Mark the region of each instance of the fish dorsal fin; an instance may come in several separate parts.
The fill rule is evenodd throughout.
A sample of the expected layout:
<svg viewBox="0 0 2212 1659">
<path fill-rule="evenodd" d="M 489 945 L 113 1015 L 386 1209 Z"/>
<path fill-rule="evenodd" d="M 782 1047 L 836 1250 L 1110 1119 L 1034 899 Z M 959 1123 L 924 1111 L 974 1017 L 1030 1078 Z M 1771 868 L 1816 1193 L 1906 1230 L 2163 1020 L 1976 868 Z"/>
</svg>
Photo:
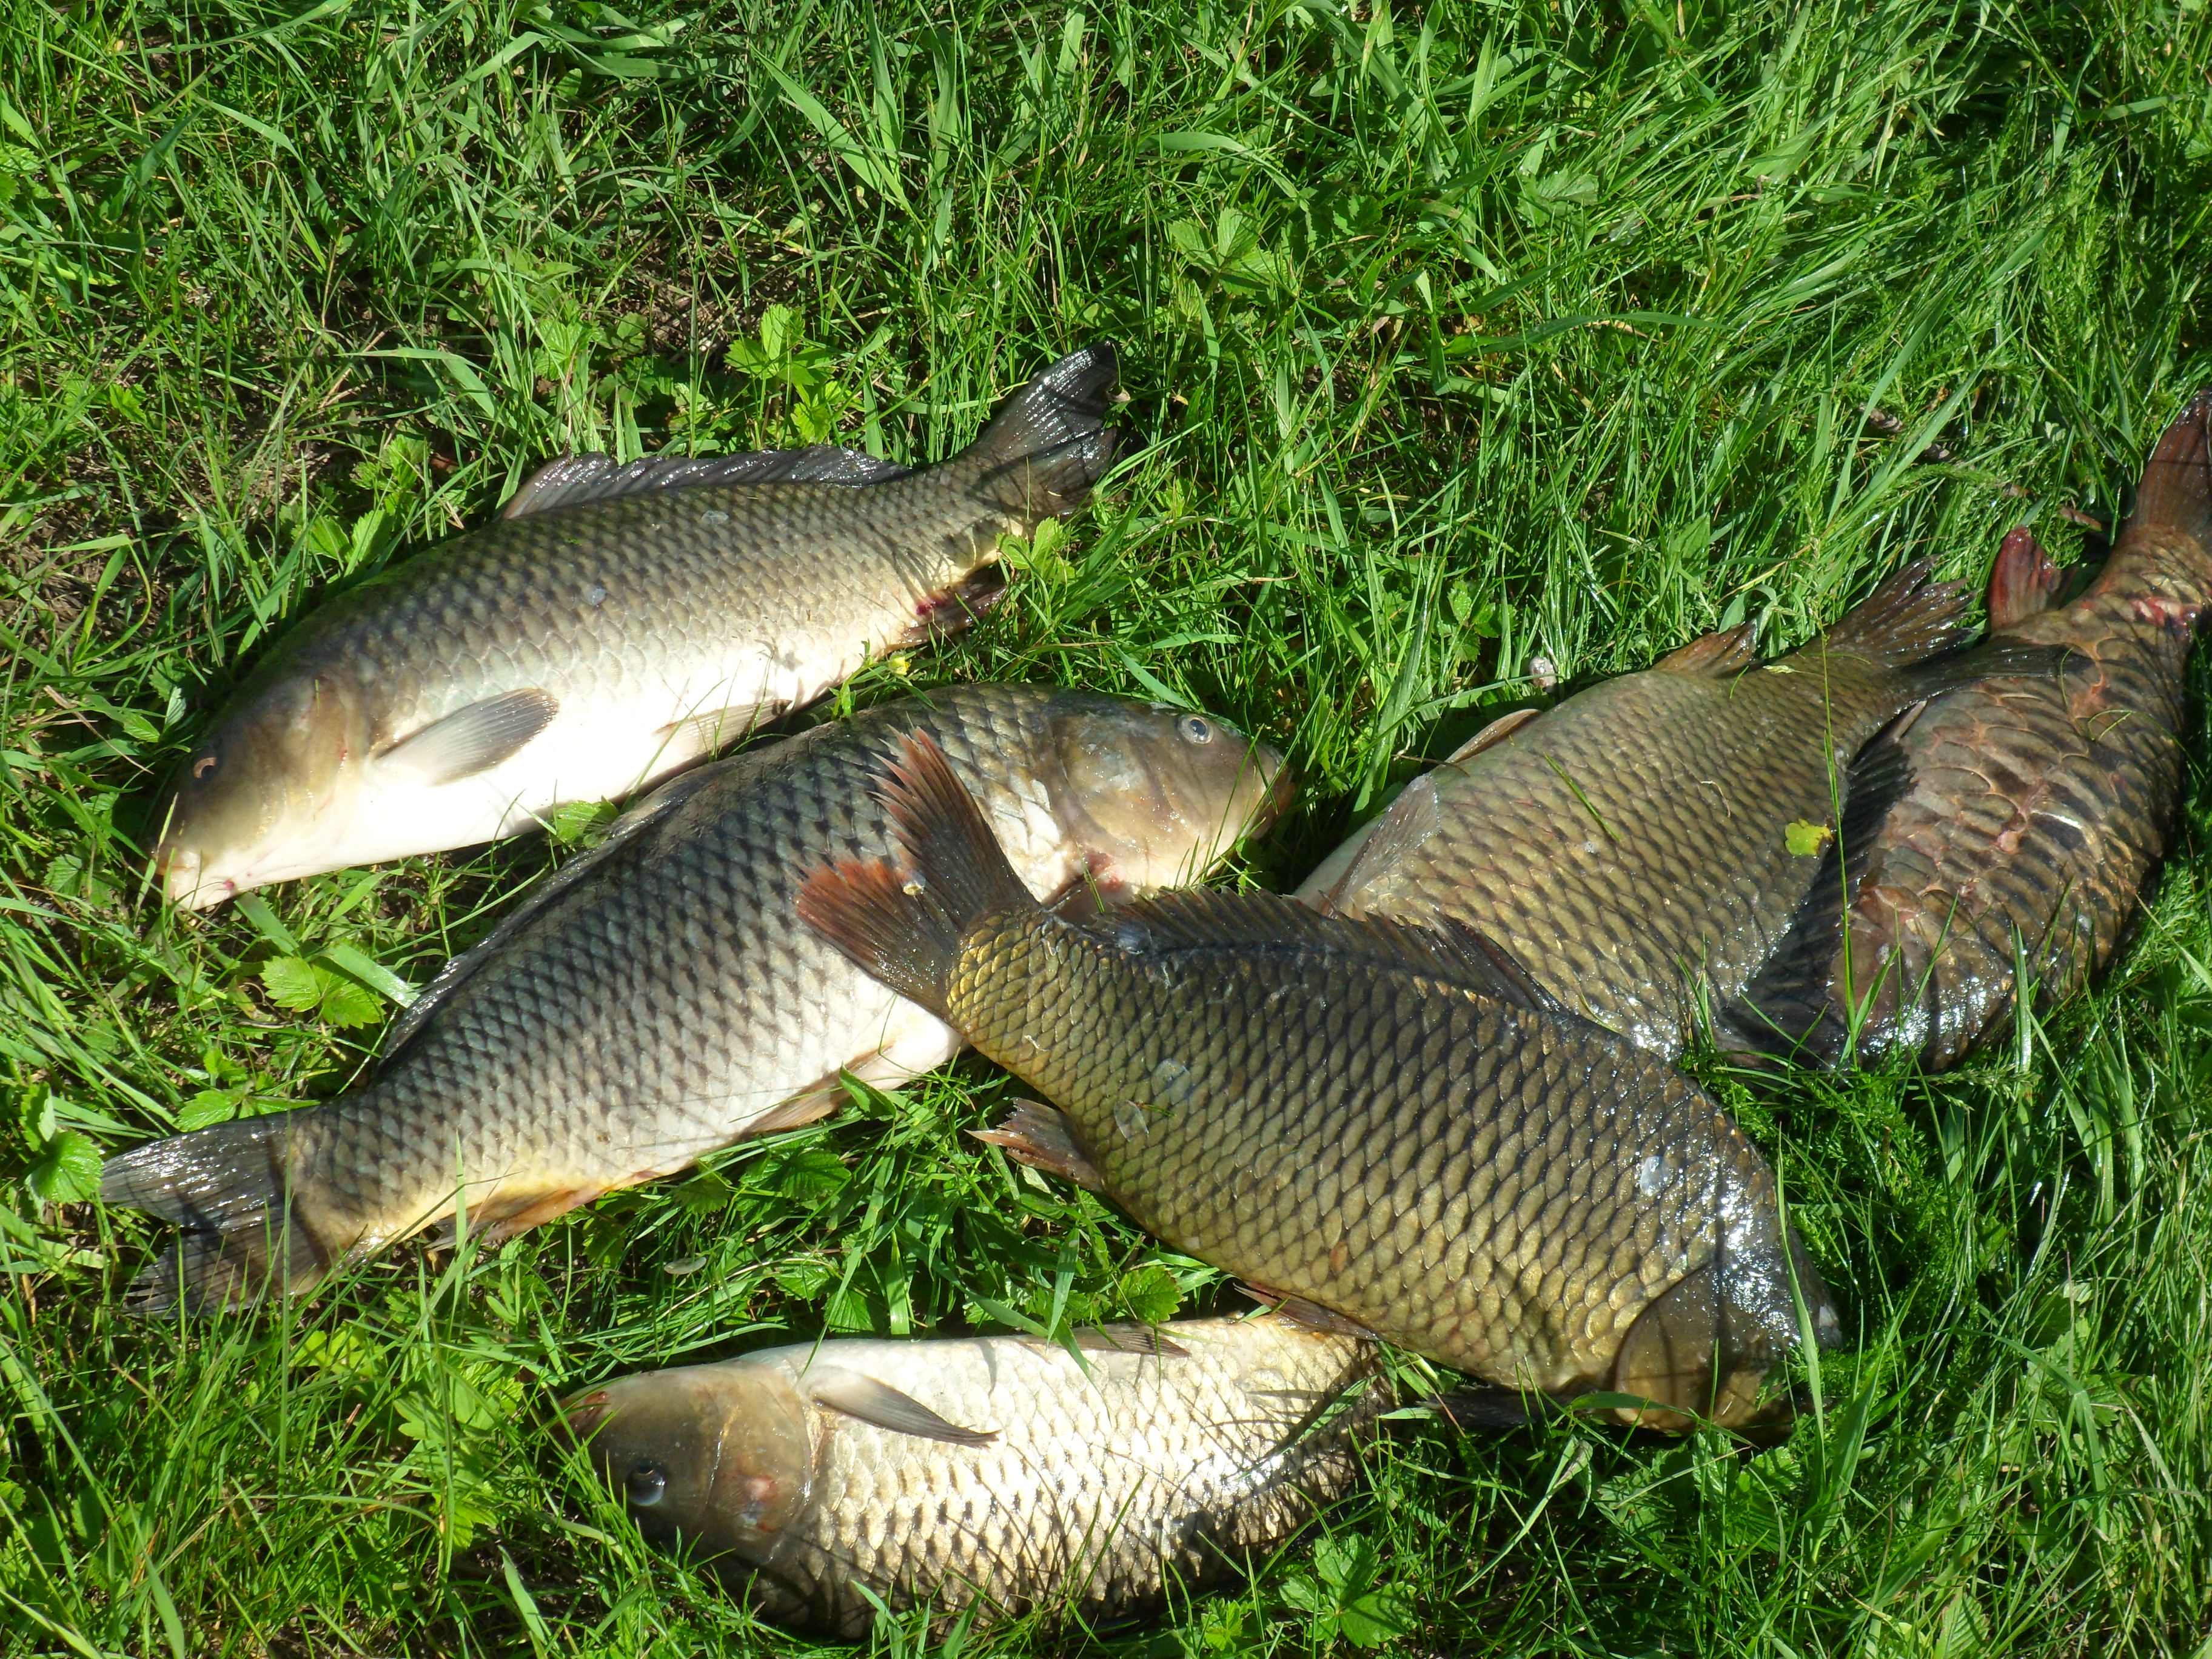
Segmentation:
<svg viewBox="0 0 2212 1659">
<path fill-rule="evenodd" d="M 2027 525 L 2014 526 L 2004 538 L 1993 566 L 1988 590 L 1987 609 L 1990 630 L 2002 632 L 2054 605 L 2065 574 L 2054 563 Z"/>
<path fill-rule="evenodd" d="M 1956 647 L 1970 639 L 1972 631 L 1965 617 L 1971 595 L 1965 583 L 1933 581 L 1934 561 L 1923 558 L 1905 565 L 1887 578 L 1806 650 L 1825 649 L 1864 657 L 1887 666 L 1903 667 Z"/>
<path fill-rule="evenodd" d="M 1168 1337 L 1158 1327 L 1132 1323 L 1122 1323 L 1078 1328 L 1073 1334 L 1078 1349 L 1093 1352 L 1117 1352 L 1166 1358 L 1189 1358 L 1189 1350 Z"/>
<path fill-rule="evenodd" d="M 1507 714 L 1485 727 L 1447 757 L 1443 764 L 1458 764 L 1501 742 L 1538 717 L 1542 711 L 1535 708 L 1524 708 Z"/>
<path fill-rule="evenodd" d="M 1753 664 L 1757 659 L 1753 642 L 1754 625 L 1747 621 L 1732 628 L 1708 633 L 1662 658 L 1653 665 L 1655 672 L 1721 675 L 1733 673 Z"/>
<path fill-rule="evenodd" d="M 1848 1012 L 1831 1002 L 1842 989 L 1832 979 L 1851 907 L 1889 814 L 1912 788 L 1916 774 L 1902 739 L 1927 706 L 1922 702 L 1904 711 L 1863 748 L 1847 774 L 1837 834 L 1822 850 L 1819 871 L 1783 939 L 1728 1015 L 1728 1024 L 1764 1053 L 1786 1052 L 1811 1036 L 1827 1015 L 1841 1021 Z"/>
<path fill-rule="evenodd" d="M 1072 1125 L 1063 1113 L 1035 1101 L 1021 1100 L 991 1129 L 968 1131 L 973 1139 L 998 1146 L 1016 1161 L 1054 1173 L 1093 1192 L 1103 1191 L 1103 1178 L 1077 1138 Z"/>
<path fill-rule="evenodd" d="M 442 786 L 484 772 L 512 757 L 550 725 L 559 711 L 559 702 L 549 693 L 536 688 L 524 688 L 476 702 L 445 716 L 397 741 L 375 757 L 380 768 L 408 771 L 427 786 Z"/>
<path fill-rule="evenodd" d="M 907 475 L 912 469 L 848 448 L 822 445 L 789 450 L 745 453 L 717 457 L 648 456 L 623 465 L 606 454 L 588 453 L 562 456 L 545 465 L 524 483 L 501 511 L 501 519 L 519 519 L 556 509 L 647 493 L 705 485 L 750 483 L 809 483 L 861 486 L 884 483 Z"/>
<path fill-rule="evenodd" d="M 1358 850 L 1334 886 L 1312 902 L 1322 914 L 1339 914 L 1368 882 L 1381 876 L 1425 841 L 1441 821 L 1432 773 L 1413 781 L 1367 831 Z"/>
<path fill-rule="evenodd" d="M 800 1387 L 816 1404 L 891 1432 L 969 1447 L 987 1445 L 998 1438 L 997 1432 L 974 1430 L 954 1425 L 921 1402 L 872 1376 L 841 1366 L 810 1366 L 800 1378 Z"/>
<path fill-rule="evenodd" d="M 1167 950 L 1192 947 L 1305 948 L 1336 951 L 1384 968 L 1409 972 L 1553 1017 L 1581 1020 L 1529 975 L 1506 948 L 1466 923 L 1446 918 L 1427 926 L 1383 918 L 1326 915 L 1297 901 L 1267 893 L 1231 894 L 1194 889 L 1140 902 L 1085 926 L 1142 949 Z"/>
<path fill-rule="evenodd" d="M 526 895 L 483 940 L 448 963 L 390 1027 L 380 1065 L 388 1066 L 418 1034 L 434 1012 L 500 950 L 557 900 L 653 824 L 661 821 L 732 767 L 747 763 L 748 757 L 696 769 L 672 780 L 617 819 L 598 847 L 571 859 Z"/>
</svg>

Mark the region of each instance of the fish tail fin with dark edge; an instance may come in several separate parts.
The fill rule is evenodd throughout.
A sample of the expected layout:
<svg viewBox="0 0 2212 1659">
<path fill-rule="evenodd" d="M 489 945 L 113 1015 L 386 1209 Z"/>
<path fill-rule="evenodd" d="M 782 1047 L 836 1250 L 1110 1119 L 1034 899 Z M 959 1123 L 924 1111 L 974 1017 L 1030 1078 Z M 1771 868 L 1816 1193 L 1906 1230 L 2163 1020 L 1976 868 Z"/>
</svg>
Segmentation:
<svg viewBox="0 0 2212 1659">
<path fill-rule="evenodd" d="M 2212 387 L 2199 392 L 2166 431 L 2145 463 L 2134 510 L 2114 549 L 2116 557 L 2142 544 L 2184 541 L 2196 544 L 2201 558 L 2212 556 Z"/>
<path fill-rule="evenodd" d="M 200 1315 L 256 1300 L 272 1285 L 288 1293 L 305 1290 L 322 1277 L 329 1264 L 326 1253 L 288 1203 L 289 1113 L 225 1123 L 147 1144 L 107 1160 L 101 1174 L 100 1194 L 104 1203 L 146 1212 L 179 1226 L 182 1236 L 133 1282 L 125 1297 L 130 1312 L 161 1316 L 179 1309 Z"/>
<path fill-rule="evenodd" d="M 1826 633 L 1825 644 L 1830 651 L 1867 658 L 1887 666 L 1902 667 L 1954 649 L 1972 636 L 1966 617 L 1971 592 L 1964 583 L 1932 580 L 1933 560 L 1922 559 L 1908 564 L 1891 574 Z"/>
<path fill-rule="evenodd" d="M 948 981 L 969 934 L 988 915 L 1040 906 L 1010 865 L 990 825 L 931 737 L 917 733 L 904 739 L 876 791 L 890 814 L 907 868 L 902 871 L 884 860 L 844 860 L 817 869 L 802 885 L 796 908 L 803 921 L 873 977 L 938 1015 L 945 1015 Z"/>
<path fill-rule="evenodd" d="M 981 489 L 1010 508 L 1040 516 L 1071 513 L 1082 506 L 1117 453 L 1118 435 L 1103 423 L 1119 371 L 1116 355 L 1112 346 L 1097 343 L 1063 358 L 1040 372 L 1007 401 L 962 459 L 982 466 Z"/>
</svg>

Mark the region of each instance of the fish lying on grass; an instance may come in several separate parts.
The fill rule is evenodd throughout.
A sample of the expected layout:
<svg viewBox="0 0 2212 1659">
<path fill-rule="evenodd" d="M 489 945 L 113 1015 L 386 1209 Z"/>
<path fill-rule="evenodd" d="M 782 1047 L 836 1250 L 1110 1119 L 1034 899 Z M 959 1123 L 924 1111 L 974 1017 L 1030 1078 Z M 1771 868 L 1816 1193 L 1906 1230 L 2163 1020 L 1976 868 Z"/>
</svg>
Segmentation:
<svg viewBox="0 0 2212 1659">
<path fill-rule="evenodd" d="M 799 923 L 793 905 L 806 870 L 831 857 L 878 857 L 889 848 L 889 824 L 869 789 L 875 757 L 907 733 L 927 732 L 986 802 L 1030 886 L 1049 898 L 1087 882 L 1111 898 L 1193 878 L 1279 801 L 1279 757 L 1201 716 L 1046 688 L 972 685 L 902 702 L 684 775 L 617 823 L 605 844 L 563 867 L 485 941 L 447 968 L 398 1026 L 371 1086 L 314 1108 L 215 1126 L 131 1150 L 106 1165 L 102 1197 L 173 1221 L 183 1236 L 132 1287 L 139 1310 L 209 1309 L 256 1295 L 269 1280 L 300 1291 L 337 1264 L 454 1215 L 458 1188 L 471 1233 L 504 1237 L 611 1189 L 671 1172 L 740 1137 L 808 1121 L 842 1100 L 840 1070 L 886 1083 L 940 1062 L 958 1047 L 951 1030 L 863 975 Z"/>
<path fill-rule="evenodd" d="M 2073 991 L 2110 959 L 2168 842 L 2183 776 L 2183 672 L 2212 592 L 2212 393 L 2200 393 L 2160 440 L 2147 462 L 2135 512 L 2095 580 L 2072 604 L 2051 607 L 2060 575 L 2025 529 L 2008 536 L 1991 580 L 1991 629 L 2006 640 L 2071 649 L 2076 659 L 2063 676 L 2006 676 L 1948 692 L 1902 716 L 1854 762 L 1841 830 L 1784 943 L 1751 984 L 1730 1023 L 1753 1047 L 1832 1062 L 1911 1048 L 1929 1070 L 1951 1066 L 2008 1019 L 2022 967 L 2045 997 Z"/>
<path fill-rule="evenodd" d="M 706 459 L 653 456 L 623 466 L 596 454 L 556 460 L 528 482 L 493 525 L 362 583 L 319 607 L 249 674 L 185 769 L 155 857 L 173 900 L 198 909 L 262 884 L 356 865 L 473 844 L 526 829 L 561 803 L 619 799 L 836 685 L 876 655 L 963 625 L 1000 592 L 998 541 L 1082 506 L 1114 455 L 1116 438 L 1101 422 L 1117 371 L 1114 351 L 1097 344 L 1051 365 L 1011 398 L 969 449 L 919 471 L 832 447 Z"/>
<path fill-rule="evenodd" d="M 728 1362 L 635 1375 L 588 1391 L 568 1405 L 571 1422 L 648 1539 L 693 1548 L 768 1616 L 850 1640 L 874 1626 L 868 1590 L 897 1613 L 927 1603 L 947 1616 L 975 1605 L 985 1622 L 1034 1607 L 1094 1620 L 1115 1619 L 1241 1569 L 1348 1488 L 1386 1395 L 1373 1343 L 1267 1316 L 1081 1333 L 1081 1358 L 1060 1346 L 1018 1337 L 896 1341 L 848 1340 L 775 1348 Z"/>
<path fill-rule="evenodd" d="M 1824 1338 L 1840 1328 L 1817 1273 L 1783 1228 L 1771 1170 L 1711 1098 L 1657 1057 L 1565 1012 L 1480 934 L 1331 917 L 1275 896 L 1194 893 L 1143 903 L 1092 921 L 1055 917 L 1028 893 L 944 756 L 917 737 L 883 782 L 902 859 L 845 858 L 809 877 L 799 896 L 800 915 L 870 972 L 937 1014 L 1062 1109 L 1024 1108 L 993 1138 L 1024 1158 L 1103 1192 L 1160 1238 L 1284 1298 L 1504 1386 L 1565 1394 L 1611 1387 L 1674 1408 L 1737 1424 L 1759 1415 L 1761 1383 L 1798 1330 L 1791 1271 Z"/>
<path fill-rule="evenodd" d="M 1680 1052 L 1708 981 L 1715 1010 L 1726 1006 L 1781 939 L 1816 875 L 1823 838 L 1832 837 L 1843 772 L 1864 742 L 1898 711 L 1942 689 L 2002 671 L 2050 672 L 2063 653 L 2014 641 L 1954 654 L 1966 634 L 1961 588 L 1928 581 L 1928 565 L 1899 571 L 1821 638 L 1771 664 L 1754 660 L 1749 625 L 1699 638 L 1647 671 L 1602 683 L 1540 714 L 1507 717 L 1407 789 L 1355 845 L 1341 849 L 1299 889 L 1298 896 L 1330 913 L 1464 922 L 1492 936 L 1567 1005 L 1664 1056 Z"/>
</svg>

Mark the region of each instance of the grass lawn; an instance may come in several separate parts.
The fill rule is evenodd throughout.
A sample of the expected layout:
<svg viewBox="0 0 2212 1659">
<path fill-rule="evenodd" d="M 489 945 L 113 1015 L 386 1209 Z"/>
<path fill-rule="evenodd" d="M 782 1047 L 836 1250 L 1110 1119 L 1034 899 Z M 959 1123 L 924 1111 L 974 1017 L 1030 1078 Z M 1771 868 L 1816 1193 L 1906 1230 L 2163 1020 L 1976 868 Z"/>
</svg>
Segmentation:
<svg viewBox="0 0 2212 1659">
<path fill-rule="evenodd" d="M 969 638 L 865 676 L 815 719 L 948 680 L 1020 678 L 1191 702 L 1285 746 L 1305 793 L 1240 878 L 1286 888 L 1424 763 L 1542 691 L 1534 658 L 1571 687 L 1746 617 L 1794 644 L 1911 555 L 1977 580 L 2023 517 L 2066 562 L 2095 556 L 2153 436 L 2208 372 L 2212 15 L 2203 0 L 1975 7 L 1918 0 L 1295 4 L 680 0 L 0 0 L 0 617 L 7 653 L 1 769 L 0 1624 L 9 1651 L 98 1655 L 799 1653 L 684 1565 L 653 1555 L 546 1426 L 559 1394 L 613 1373 L 816 1334 L 988 1328 L 988 1302 L 1042 1321 L 1243 1304 L 1084 1193 L 1030 1185 L 959 1132 L 998 1109 L 1006 1081 L 976 1060 L 476 1255 L 396 1250 L 283 1319 L 143 1326 L 119 1309 L 152 1231 L 85 1201 L 100 1155 L 178 1128 L 329 1097 L 363 1073 L 402 981 L 421 984 L 605 821 L 571 812 L 559 836 L 289 884 L 203 921 L 163 912 L 142 873 L 156 787 L 238 673 L 325 585 L 482 521 L 531 467 L 564 447 L 712 452 L 839 438 L 904 460 L 947 454 L 1026 374 L 1090 337 L 1121 344 L 1134 454 L 1087 514 L 1020 548 L 1009 601 Z M 1851 1337 L 1802 1374 L 1814 1408 L 1773 1451 L 1565 1423 L 1516 1432 L 1396 1422 L 1369 1484 L 1236 1592 L 1092 1636 L 1024 1624 L 967 1650 L 1249 1653 L 2202 1653 L 2212 1592 L 2212 814 L 2199 666 L 2189 805 L 2142 929 L 2108 981 L 1950 1076 L 1744 1077 L 1692 1057 L 1778 1164 Z M 885 1625 L 874 1646 L 918 1656 L 928 1632 Z"/>
</svg>

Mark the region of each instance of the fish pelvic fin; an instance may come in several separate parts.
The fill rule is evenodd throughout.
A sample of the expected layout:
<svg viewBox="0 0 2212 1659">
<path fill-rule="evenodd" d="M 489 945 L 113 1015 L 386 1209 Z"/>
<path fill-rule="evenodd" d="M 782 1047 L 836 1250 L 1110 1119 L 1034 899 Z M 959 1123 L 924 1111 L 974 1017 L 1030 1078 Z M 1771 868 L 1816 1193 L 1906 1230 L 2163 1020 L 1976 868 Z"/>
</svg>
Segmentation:
<svg viewBox="0 0 2212 1659">
<path fill-rule="evenodd" d="M 1074 512 L 1083 505 L 1113 460 L 1120 440 L 1103 422 L 1118 374 L 1118 356 L 1110 345 L 1095 343 L 1042 369 L 1009 399 L 960 459 L 980 469 L 981 492 L 1011 509 L 1037 519 Z"/>
<path fill-rule="evenodd" d="M 1989 583 L 1987 608 L 1991 631 L 2007 630 L 2032 616 L 2052 608 L 2065 574 L 2051 559 L 2027 525 L 2020 525 L 2006 533 L 1995 562 Z"/>
<path fill-rule="evenodd" d="M 101 1171 L 100 1196 L 106 1204 L 144 1211 L 179 1226 L 181 1236 L 155 1262 L 139 1274 L 126 1293 L 125 1309 L 142 1316 L 161 1316 L 178 1310 L 204 1315 L 257 1300 L 273 1287 L 286 1295 L 304 1291 L 325 1276 L 332 1256 L 288 1200 L 290 1129 L 287 1114 L 227 1122 L 143 1146 L 107 1160 Z"/>
<path fill-rule="evenodd" d="M 1886 666 L 1905 667 L 1958 647 L 1972 636 L 1966 616 L 1971 592 L 1964 583 L 1932 580 L 1934 561 L 1923 558 L 1907 564 L 1884 580 L 1870 594 L 1826 631 L 1823 642 L 1828 650 L 1863 657 Z"/>
<path fill-rule="evenodd" d="M 947 1018 L 948 984 L 968 936 L 988 917 L 1009 911 L 1042 908 L 1009 864 L 989 823 L 929 735 L 906 736 L 883 774 L 876 793 L 890 813 L 906 868 L 882 860 L 842 860 L 815 871 L 802 885 L 796 906 L 800 920 L 872 976 L 941 1018 Z"/>
</svg>

